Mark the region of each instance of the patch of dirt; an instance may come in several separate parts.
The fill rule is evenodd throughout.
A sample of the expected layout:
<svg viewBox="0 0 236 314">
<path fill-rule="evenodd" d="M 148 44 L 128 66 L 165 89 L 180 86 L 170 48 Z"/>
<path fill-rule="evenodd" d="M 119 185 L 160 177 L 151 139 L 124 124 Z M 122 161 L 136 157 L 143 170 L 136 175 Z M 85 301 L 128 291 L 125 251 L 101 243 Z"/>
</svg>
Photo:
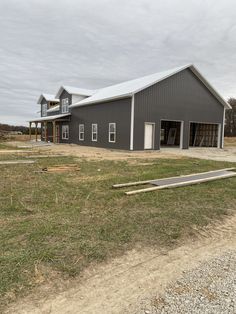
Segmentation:
<svg viewBox="0 0 236 314">
<path fill-rule="evenodd" d="M 86 158 L 88 160 L 125 160 L 132 164 L 137 163 L 137 159 L 146 159 L 144 160 L 153 159 L 180 159 L 189 157 L 221 161 L 236 162 L 236 139 L 234 138 L 229 140 L 225 139 L 226 144 L 224 149 L 212 148 L 196 147 L 188 149 L 168 148 L 163 148 L 159 151 L 128 151 L 107 149 L 94 147 L 82 146 L 74 144 L 57 144 L 43 145 L 43 143 L 38 142 L 38 144 L 34 142 L 8 142 L 8 144 L 14 147 L 21 145 L 28 146 L 33 153 L 54 155 L 71 156 L 82 158 Z M 23 153 L 26 151 L 8 150 L 1 150 L 0 153 L 16 152 Z M 140 164 L 145 165 L 141 162 Z"/>
<path fill-rule="evenodd" d="M 231 216 L 226 218 L 224 222 L 217 223 L 196 233 L 199 239 L 194 241 L 190 240 L 183 245 L 171 250 L 164 249 L 138 248 L 128 252 L 121 257 L 116 258 L 107 263 L 89 268 L 77 279 L 63 283 L 59 292 L 54 290 L 54 292 L 50 291 L 53 287 L 52 284 L 42 287 L 33 294 L 19 301 L 8 309 L 6 313 L 22 314 L 28 313 L 33 314 L 56 313 L 54 314 L 77 313 L 134 313 L 137 306 L 144 297 L 152 295 L 156 296 L 162 292 L 170 282 L 181 276 L 182 272 L 197 267 L 201 263 L 219 255 L 226 250 L 236 250 L 236 216 Z"/>
</svg>

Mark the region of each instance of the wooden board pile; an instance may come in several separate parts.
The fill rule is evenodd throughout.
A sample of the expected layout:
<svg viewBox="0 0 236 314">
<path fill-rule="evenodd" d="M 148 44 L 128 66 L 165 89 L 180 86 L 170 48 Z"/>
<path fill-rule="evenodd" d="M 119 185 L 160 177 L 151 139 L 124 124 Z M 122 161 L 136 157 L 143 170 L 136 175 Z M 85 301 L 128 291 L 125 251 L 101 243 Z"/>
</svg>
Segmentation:
<svg viewBox="0 0 236 314">
<path fill-rule="evenodd" d="M 76 164 L 69 164 L 65 165 L 61 164 L 63 165 L 58 165 L 46 167 L 42 168 L 42 170 L 37 172 L 46 173 L 54 173 L 61 172 L 76 171 L 80 171 L 80 167 Z"/>
</svg>

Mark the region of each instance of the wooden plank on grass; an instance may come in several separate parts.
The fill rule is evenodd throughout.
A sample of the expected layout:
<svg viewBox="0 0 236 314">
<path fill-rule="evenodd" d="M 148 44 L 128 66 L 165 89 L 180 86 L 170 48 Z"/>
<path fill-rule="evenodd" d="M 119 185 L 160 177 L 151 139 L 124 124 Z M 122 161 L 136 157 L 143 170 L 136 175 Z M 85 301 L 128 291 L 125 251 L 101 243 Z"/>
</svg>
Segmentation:
<svg viewBox="0 0 236 314">
<path fill-rule="evenodd" d="M 195 173 L 186 175 L 183 175 L 171 177 L 166 178 L 156 179 L 141 181 L 131 182 L 119 184 L 116 184 L 111 187 L 115 188 L 119 188 L 133 186 L 148 184 L 158 180 L 159 181 L 163 180 L 163 181 L 167 179 L 172 179 L 179 178 L 190 177 L 194 175 L 198 175 L 212 173 L 222 171 L 227 171 L 235 169 L 236 168 L 223 168 L 225 169 L 221 169 L 204 172 L 199 173 Z"/>
<path fill-rule="evenodd" d="M 180 182 L 166 185 L 161 186 L 157 186 L 148 188 L 125 192 L 126 195 L 131 195 L 148 192 L 170 188 L 182 187 L 184 186 L 197 184 L 201 183 L 208 182 L 221 179 L 228 178 L 236 176 L 236 173 L 231 172 L 228 174 L 226 174 L 219 177 L 220 176 L 215 177 L 211 177 L 197 180 L 187 181 Z"/>
</svg>

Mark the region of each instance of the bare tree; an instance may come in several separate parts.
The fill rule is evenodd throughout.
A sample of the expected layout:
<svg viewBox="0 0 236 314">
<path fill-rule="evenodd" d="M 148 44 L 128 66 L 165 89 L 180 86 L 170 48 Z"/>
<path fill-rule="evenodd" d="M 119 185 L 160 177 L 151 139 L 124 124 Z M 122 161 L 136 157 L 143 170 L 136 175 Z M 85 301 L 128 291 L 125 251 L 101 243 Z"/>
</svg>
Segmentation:
<svg viewBox="0 0 236 314">
<path fill-rule="evenodd" d="M 236 136 L 236 99 L 234 98 L 230 98 L 228 101 L 232 108 L 232 110 L 226 110 L 225 119 L 225 136 Z"/>
</svg>

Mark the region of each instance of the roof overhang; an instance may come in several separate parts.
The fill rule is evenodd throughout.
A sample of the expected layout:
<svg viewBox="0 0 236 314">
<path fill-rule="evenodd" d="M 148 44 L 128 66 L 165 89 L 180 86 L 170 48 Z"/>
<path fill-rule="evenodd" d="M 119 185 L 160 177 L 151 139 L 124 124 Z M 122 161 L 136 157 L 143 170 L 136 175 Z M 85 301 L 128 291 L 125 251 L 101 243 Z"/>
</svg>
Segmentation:
<svg viewBox="0 0 236 314">
<path fill-rule="evenodd" d="M 41 94 L 37 102 L 37 104 L 41 104 L 41 103 L 44 97 L 46 101 L 54 102 L 56 102 L 54 103 L 59 102 L 59 98 L 58 100 L 57 97 L 52 96 L 54 97 L 52 97 L 46 94 Z"/>
<path fill-rule="evenodd" d="M 105 98 L 99 101 L 91 101 L 88 103 L 83 103 L 81 104 L 79 103 L 84 101 L 81 101 L 70 105 L 69 107 L 71 108 L 76 107 L 86 106 L 95 104 L 103 102 L 107 102 L 111 101 L 116 100 L 132 97 L 133 95 L 133 93 L 126 93 L 128 94 L 124 94 L 120 96 L 117 96 Z"/>
<path fill-rule="evenodd" d="M 55 98 L 59 98 L 64 90 L 68 93 L 72 95 L 78 95 L 88 97 L 95 93 L 97 91 L 87 90 L 82 88 L 78 88 L 69 86 L 61 86 L 56 94 Z"/>
<path fill-rule="evenodd" d="M 216 98 L 217 98 L 219 102 L 223 105 L 225 109 L 232 109 L 232 107 L 230 105 L 216 90 L 205 78 L 196 67 L 193 64 L 189 67 L 191 70 L 201 81 L 215 97 Z"/>
<path fill-rule="evenodd" d="M 56 105 L 47 110 L 47 112 L 48 112 L 51 113 L 49 112 L 59 111 L 60 109 L 60 105 Z"/>
<path fill-rule="evenodd" d="M 28 122 L 48 122 L 56 120 L 60 120 L 61 121 L 70 116 L 71 116 L 71 113 L 66 113 L 68 114 L 62 114 L 50 116 L 41 117 L 36 119 L 31 120 Z"/>
</svg>

